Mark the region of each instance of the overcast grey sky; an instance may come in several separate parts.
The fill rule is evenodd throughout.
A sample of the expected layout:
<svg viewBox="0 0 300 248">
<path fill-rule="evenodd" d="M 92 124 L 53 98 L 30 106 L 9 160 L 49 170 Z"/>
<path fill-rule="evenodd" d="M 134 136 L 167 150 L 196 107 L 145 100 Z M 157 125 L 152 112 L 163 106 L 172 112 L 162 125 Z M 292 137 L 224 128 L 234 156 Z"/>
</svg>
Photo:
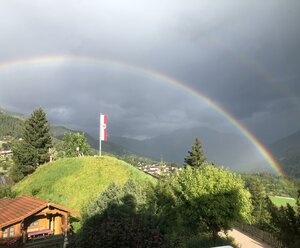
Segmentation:
<svg viewBox="0 0 300 248">
<path fill-rule="evenodd" d="M 7 1 L 1 0 L 0 5 L 0 48 L 0 64 L 20 59 L 52 55 L 88 56 L 101 59 L 109 59 L 148 68 L 173 77 L 183 82 L 188 86 L 212 99 L 240 121 L 263 142 L 269 143 L 300 129 L 300 27 L 300 0 L 215 0 L 191 0 L 187 1 L 165 0 L 152 0 L 66 1 L 47 0 Z M 200 126 L 207 126 L 230 133 L 235 130 L 226 120 L 199 99 L 167 83 L 150 76 L 145 75 L 138 70 L 132 70 L 104 63 L 96 65 L 92 63 L 70 61 L 48 63 L 6 68 L 0 66 L 0 106 L 9 110 L 29 114 L 35 107 L 42 106 L 46 111 L 51 122 L 86 131 L 97 136 L 98 115 L 100 112 L 109 114 L 109 134 L 140 138 L 151 137 L 176 130 Z"/>
</svg>

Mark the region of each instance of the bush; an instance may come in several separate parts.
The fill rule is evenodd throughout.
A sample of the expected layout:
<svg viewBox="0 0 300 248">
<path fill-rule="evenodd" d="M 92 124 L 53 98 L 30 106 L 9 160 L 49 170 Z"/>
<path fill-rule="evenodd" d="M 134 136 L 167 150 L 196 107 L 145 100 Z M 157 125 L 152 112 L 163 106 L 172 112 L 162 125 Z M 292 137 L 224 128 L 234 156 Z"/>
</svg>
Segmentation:
<svg viewBox="0 0 300 248">
<path fill-rule="evenodd" d="M 165 247 L 165 243 L 163 235 L 157 229 L 145 224 L 143 214 L 141 213 L 137 213 L 137 199 L 132 195 L 128 194 L 119 199 L 113 199 L 107 206 L 104 211 L 100 209 L 100 213 L 87 218 L 84 223 L 77 237 L 77 245 L 82 248 L 89 247 L 150 247 L 156 248 Z"/>
<path fill-rule="evenodd" d="M 22 245 L 22 241 L 21 238 L 9 238 L 5 239 L 0 239 L 0 248 L 9 247 L 20 247 Z"/>
<path fill-rule="evenodd" d="M 195 235 L 210 232 L 213 236 L 217 237 L 219 231 L 223 230 L 225 231 L 231 229 L 235 221 L 251 221 L 250 215 L 252 208 L 249 192 L 244 187 L 244 183 L 240 176 L 223 169 L 210 165 L 205 164 L 198 168 L 187 167 L 186 169 L 182 169 L 178 174 L 159 183 L 157 187 L 153 190 L 153 194 L 148 197 L 149 201 L 149 210 L 159 218 L 158 226 L 162 229 L 168 232 L 175 232 L 187 235 L 190 234 Z"/>
<path fill-rule="evenodd" d="M 0 186 L 0 198 L 5 198 L 3 197 L 12 198 L 16 197 L 16 195 L 11 189 L 9 186 Z"/>
</svg>

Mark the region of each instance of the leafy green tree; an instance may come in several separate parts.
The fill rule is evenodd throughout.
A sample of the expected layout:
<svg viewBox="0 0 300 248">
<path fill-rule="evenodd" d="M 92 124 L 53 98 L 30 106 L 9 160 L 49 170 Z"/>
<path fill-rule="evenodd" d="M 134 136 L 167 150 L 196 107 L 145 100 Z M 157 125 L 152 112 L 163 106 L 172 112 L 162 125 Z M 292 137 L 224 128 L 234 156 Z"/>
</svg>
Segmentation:
<svg viewBox="0 0 300 248">
<path fill-rule="evenodd" d="M 124 184 L 123 188 L 112 182 L 87 209 L 82 228 L 77 236 L 77 243 L 79 247 L 152 247 L 164 247 L 164 241 L 163 236 L 155 226 L 151 225 L 151 223 L 144 220 L 149 217 L 145 215 L 143 206 L 146 200 L 145 185 L 138 184 L 135 180 L 130 179 Z"/>
<path fill-rule="evenodd" d="M 203 162 L 207 161 L 202 148 L 202 145 L 199 138 L 196 138 L 193 145 L 192 146 L 191 151 L 188 151 L 188 155 L 187 156 L 184 160 L 184 165 L 186 166 L 199 167 L 205 163 Z"/>
<path fill-rule="evenodd" d="M 172 179 L 167 177 L 162 178 L 164 179 L 159 180 L 157 184 L 153 185 L 151 189 L 147 191 L 147 201 L 146 206 L 148 215 L 153 217 L 148 219 L 151 221 L 153 226 L 157 226 L 161 232 L 165 234 L 172 235 L 176 233 L 182 233 L 182 228 L 178 224 L 178 200 L 177 196 L 174 191 L 172 185 Z"/>
<path fill-rule="evenodd" d="M 267 227 L 270 220 L 270 215 L 268 211 L 268 202 L 267 195 L 265 189 L 265 187 L 257 180 L 253 180 L 250 184 L 248 188 L 249 191 L 251 195 L 251 199 L 253 207 L 252 215 L 254 219 L 253 221 L 261 228 L 263 228 Z"/>
<path fill-rule="evenodd" d="M 10 143 L 2 143 L 2 149 L 5 150 L 10 150 L 12 146 L 12 144 Z"/>
<path fill-rule="evenodd" d="M 163 235 L 156 229 L 151 226 L 145 225 L 143 214 L 137 212 L 137 202 L 134 195 L 127 194 L 119 199 L 119 202 L 113 201 L 109 203 L 102 213 L 94 215 L 86 219 L 77 237 L 77 247 L 106 247 L 108 248 L 113 247 L 135 247 L 156 248 L 166 247 Z"/>
<path fill-rule="evenodd" d="M 10 198 L 14 198 L 16 195 L 17 194 L 13 192 L 9 186 L 0 186 L 0 198 L 4 198 L 5 197 Z"/>
<path fill-rule="evenodd" d="M 52 147 L 52 140 L 49 131 L 49 125 L 44 110 L 41 108 L 37 108 L 25 122 L 23 130 L 23 139 L 17 142 L 13 147 L 13 159 L 15 164 L 13 167 L 11 172 L 12 176 L 19 179 L 31 173 L 40 165 L 45 163 L 49 161 L 49 148 Z"/>
<path fill-rule="evenodd" d="M 244 187 L 244 182 L 239 175 L 211 165 L 207 164 L 195 169 L 188 167 L 180 171 L 173 180 L 172 187 L 177 199 L 176 206 L 180 225 L 190 232 L 195 233 L 201 231 L 205 232 L 210 231 L 214 237 L 217 237 L 219 231 L 223 230 L 225 231 L 231 228 L 236 221 L 251 221 L 251 216 L 252 206 L 249 193 Z"/>
<path fill-rule="evenodd" d="M 101 192 L 94 202 L 91 203 L 88 207 L 85 212 L 85 217 L 89 217 L 93 216 L 97 214 L 102 214 L 108 206 L 110 203 L 114 203 L 118 204 L 122 195 L 122 188 L 119 187 L 116 183 L 112 182 L 108 186 L 103 192 Z"/>
<path fill-rule="evenodd" d="M 63 149 L 65 153 L 65 156 L 69 157 L 73 157 L 85 155 L 88 155 L 90 150 L 90 147 L 88 143 L 86 138 L 83 133 L 74 133 L 68 132 L 64 134 L 63 143 L 62 142 Z"/>
<path fill-rule="evenodd" d="M 146 194 L 145 190 L 147 186 L 148 185 L 142 185 L 138 184 L 135 180 L 129 179 L 124 185 L 123 187 L 118 186 L 115 182 L 110 183 L 108 187 L 102 192 L 100 194 L 96 199 L 95 201 L 91 203 L 89 207 L 86 210 L 86 215 L 88 216 L 92 216 L 96 214 L 102 214 L 105 209 L 107 208 L 108 204 L 114 203 L 118 204 L 120 203 L 122 198 L 126 195 L 133 195 L 135 198 L 137 202 L 137 207 L 144 204 L 146 201 Z"/>
<path fill-rule="evenodd" d="M 271 215 L 271 222 L 270 226 L 278 239 L 282 241 L 286 247 L 290 248 L 295 247 L 300 247 L 300 200 L 299 202 L 300 196 L 300 189 L 298 192 L 297 206 L 294 208 L 287 204 L 287 206 L 278 208 L 270 201 L 269 202 L 268 209 Z"/>
</svg>

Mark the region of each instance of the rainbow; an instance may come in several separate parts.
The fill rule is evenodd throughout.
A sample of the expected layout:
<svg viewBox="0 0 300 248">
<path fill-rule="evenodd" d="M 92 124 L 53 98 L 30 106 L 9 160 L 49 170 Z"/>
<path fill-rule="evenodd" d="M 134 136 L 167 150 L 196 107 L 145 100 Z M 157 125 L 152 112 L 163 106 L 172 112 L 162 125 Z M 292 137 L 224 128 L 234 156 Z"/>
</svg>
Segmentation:
<svg viewBox="0 0 300 248">
<path fill-rule="evenodd" d="M 155 79 L 161 81 L 168 83 L 184 91 L 185 91 L 198 98 L 211 108 L 213 109 L 222 116 L 228 121 L 247 139 L 253 144 L 261 155 L 276 172 L 280 176 L 286 177 L 285 173 L 280 166 L 276 161 L 271 154 L 249 130 L 245 126 L 229 113 L 221 106 L 217 103 L 200 92 L 193 89 L 182 82 L 170 76 L 154 70 L 136 65 L 109 59 L 105 59 L 93 57 L 86 56 L 64 55 L 50 55 L 45 56 L 41 56 L 28 58 L 9 60 L 9 61 L 0 62 L 0 70 L 20 68 L 36 65 L 45 65 L 70 62 L 87 63 L 97 65 L 108 65 L 112 66 L 126 69 Z"/>
</svg>

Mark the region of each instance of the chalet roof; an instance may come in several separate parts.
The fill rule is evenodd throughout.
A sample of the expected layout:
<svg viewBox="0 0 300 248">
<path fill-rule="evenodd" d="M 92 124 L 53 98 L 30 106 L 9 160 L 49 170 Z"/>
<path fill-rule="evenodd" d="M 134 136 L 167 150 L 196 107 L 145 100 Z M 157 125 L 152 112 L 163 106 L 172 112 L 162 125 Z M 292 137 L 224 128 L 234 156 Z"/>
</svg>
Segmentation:
<svg viewBox="0 0 300 248">
<path fill-rule="evenodd" d="M 68 209 L 60 205 L 48 202 L 41 199 L 30 196 L 23 196 L 13 199 L 4 198 L 0 199 L 0 228 L 20 221 L 36 213 L 49 206 L 79 216 L 80 214 L 76 211 Z"/>
<path fill-rule="evenodd" d="M 14 200 L 12 199 L 7 198 L 4 198 L 0 199 L 0 209 L 2 212 L 2 208 L 7 205 L 12 201 Z"/>
</svg>

